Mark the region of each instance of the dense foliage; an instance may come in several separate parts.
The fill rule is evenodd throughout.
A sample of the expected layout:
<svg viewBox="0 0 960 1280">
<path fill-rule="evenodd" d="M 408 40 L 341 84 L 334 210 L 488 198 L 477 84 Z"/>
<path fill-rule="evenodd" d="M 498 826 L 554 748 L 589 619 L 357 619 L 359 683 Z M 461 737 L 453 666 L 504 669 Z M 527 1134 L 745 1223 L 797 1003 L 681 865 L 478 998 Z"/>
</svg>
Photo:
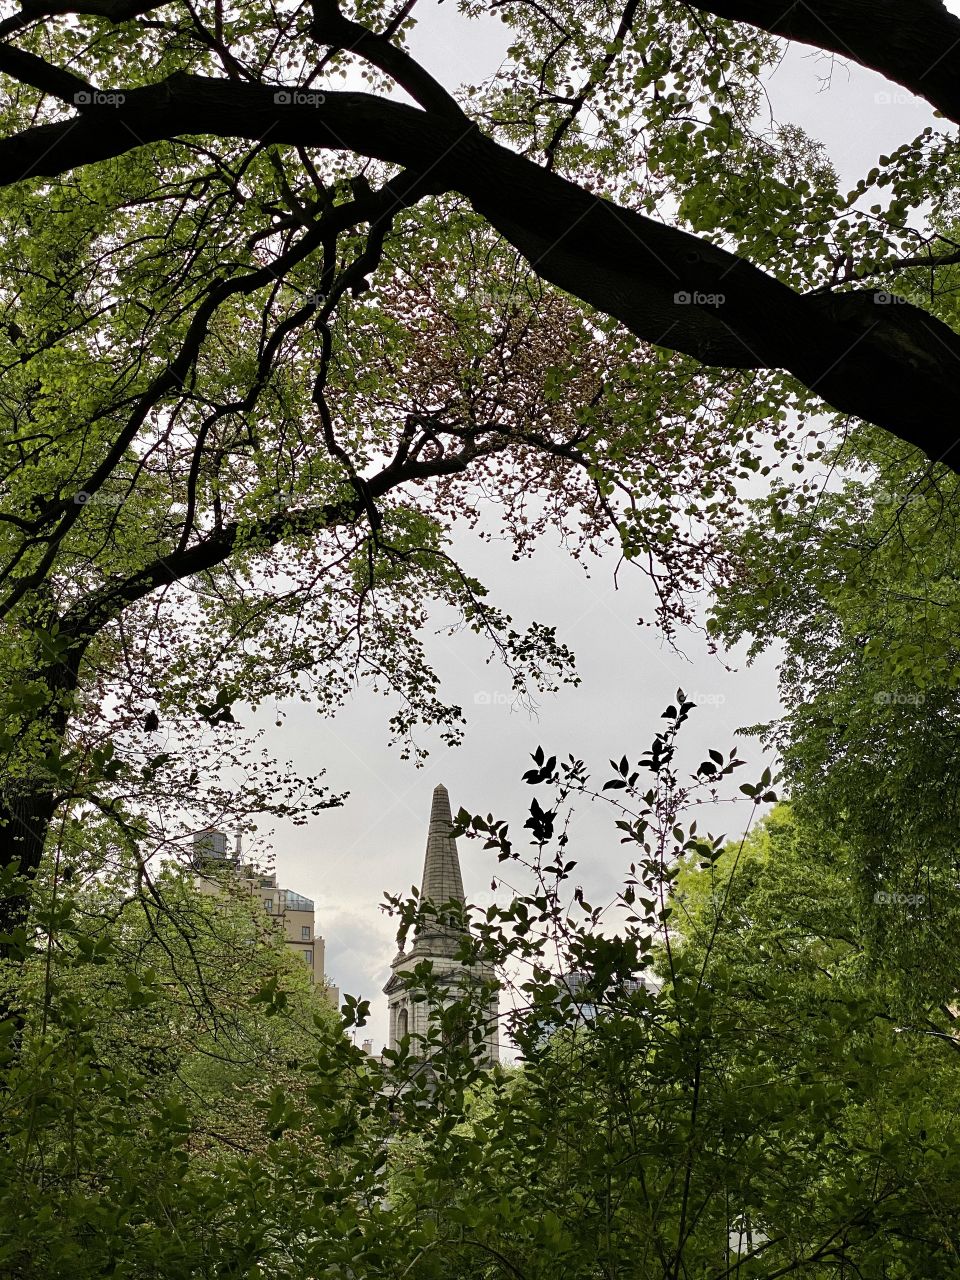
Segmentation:
<svg viewBox="0 0 960 1280">
<path fill-rule="evenodd" d="M 485 999 L 474 992 L 451 1007 L 424 965 L 409 978 L 437 1013 L 432 1041 L 371 1060 L 343 1035 L 367 1015 L 350 997 L 338 1019 L 243 897 L 204 897 L 172 870 L 132 887 L 115 878 L 78 886 L 60 871 L 43 889 L 34 951 L 7 997 L 18 1013 L 5 1055 L 2 1274 L 157 1277 L 337 1274 L 440 1277 L 647 1276 L 915 1276 L 918 1255 L 928 1276 L 955 1273 L 958 1164 L 954 1015 L 927 986 L 905 1008 L 899 981 L 871 952 L 854 848 L 782 804 L 737 843 L 706 835 L 696 824 L 743 762 L 716 750 L 692 770 L 682 765 L 682 727 L 694 707 L 679 694 L 650 750 L 634 763 L 624 756 L 598 791 L 581 761 L 536 755 L 524 781 L 536 789 L 520 845 L 504 821 L 460 813 L 460 830 L 485 843 L 516 890 L 508 903 L 475 912 L 463 959 L 497 961 L 507 986 L 506 1022 L 524 1056 L 518 1067 L 485 1071 L 477 1058 Z M 588 902 L 569 825 L 574 807 L 589 800 L 608 804 L 628 862 L 622 891 L 607 905 Z M 403 934 L 443 904 L 394 901 Z M 739 789 L 759 806 L 772 800 L 768 773 Z"/>
<path fill-rule="evenodd" d="M 495 77 L 451 91 L 410 54 L 415 5 L 23 0 L 0 20 L 0 1274 L 20 1278 L 454 1277 L 947 1277 L 957 1273 L 957 927 L 960 922 L 957 482 L 959 21 L 937 0 L 808 0 L 460 1 L 462 23 L 503 23 L 509 52 Z M 550 536 L 581 560 L 611 547 L 650 578 L 661 631 L 681 635 L 711 587 L 710 644 L 779 648 L 784 717 L 766 727 L 789 798 L 736 843 L 702 835 L 691 819 L 719 799 L 740 761 L 729 751 L 681 766 L 677 734 L 693 707 L 679 694 L 650 750 L 633 764 L 634 742 L 598 791 L 577 759 L 535 755 L 523 850 L 500 819 L 460 814 L 463 834 L 484 840 L 513 887 L 512 902 L 476 913 L 463 958 L 498 967 L 511 997 L 504 1021 L 523 1058 L 510 1070 L 481 1069 L 483 992 L 446 1006 L 428 965 L 410 977 L 435 1014 L 432 1041 L 371 1060 L 351 1042 L 367 1011 L 352 997 L 335 1016 L 242 900 L 199 898 L 183 856 L 190 834 L 213 821 L 247 828 L 263 813 L 305 822 L 342 798 L 269 754 L 243 724 L 247 708 L 300 696 L 329 714 L 364 680 L 390 696 L 389 738 L 416 757 L 424 725 L 456 744 L 466 724 L 429 665 L 425 628 L 477 631 L 520 693 L 579 679 L 550 618 L 512 620 L 468 567 L 466 535 L 505 537 L 517 559 Z M 940 114 L 843 188 L 828 154 L 766 97 L 786 36 L 851 59 L 924 97 Z M 593 904 L 591 852 L 572 848 L 572 806 L 608 801 L 628 860 L 615 902 Z M 739 792 L 760 807 L 775 803 L 771 765 Z M 438 904 L 393 902 L 403 934 Z"/>
<path fill-rule="evenodd" d="M 512 622 L 449 548 L 457 522 L 488 530 L 490 510 L 522 556 L 548 531 L 580 554 L 614 544 L 651 576 L 667 631 L 690 619 L 698 589 L 730 579 L 728 544 L 745 480 L 805 470 L 870 420 L 951 466 L 953 444 L 930 427 L 951 417 L 959 341 L 953 327 L 955 138 L 944 124 L 907 139 L 845 192 L 824 150 L 794 123 L 769 117 L 764 79 L 780 57 L 783 23 L 762 4 L 574 3 L 462 5 L 462 22 L 504 22 L 510 50 L 499 75 L 451 94 L 408 50 L 414 7 L 243 6 L 80 0 L 67 6 L 29 3 L 0 22 L 0 221 L 4 234 L 0 337 L 0 592 L 4 781 L 0 804 L 0 861 L 34 876 L 52 823 L 81 799 L 115 813 L 132 791 L 192 789 L 202 731 L 269 697 L 304 696 L 329 711 L 363 678 L 392 693 L 391 735 L 413 751 L 423 722 L 458 740 L 464 713 L 444 698 L 419 634 L 431 613 L 485 635 L 519 690 L 577 679 L 549 620 Z M 948 115 L 957 24 L 935 0 L 916 6 L 898 70 L 881 21 L 862 32 L 845 0 L 822 0 L 811 38 L 902 79 Z M 317 781 L 284 774 L 248 807 L 307 815 L 333 800 Z M 132 814 L 160 844 L 180 835 L 137 793 Z M 915 65 L 917 48 L 937 48 L 936 76 Z"/>
</svg>

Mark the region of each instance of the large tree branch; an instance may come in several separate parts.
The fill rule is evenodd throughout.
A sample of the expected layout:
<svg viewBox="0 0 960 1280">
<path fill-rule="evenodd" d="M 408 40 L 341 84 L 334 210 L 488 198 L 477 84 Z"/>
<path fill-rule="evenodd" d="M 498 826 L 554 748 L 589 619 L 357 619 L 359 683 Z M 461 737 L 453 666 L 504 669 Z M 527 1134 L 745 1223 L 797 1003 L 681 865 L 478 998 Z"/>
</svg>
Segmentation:
<svg viewBox="0 0 960 1280">
<path fill-rule="evenodd" d="M 490 451 L 473 439 L 468 439 L 457 452 L 424 460 L 404 449 L 375 475 L 363 482 L 363 493 L 352 492 L 341 499 L 296 510 L 281 510 L 261 520 L 243 524 L 234 521 L 185 548 L 171 548 L 129 575 L 108 582 L 77 603 L 60 621 L 60 630 L 71 638 L 86 641 L 130 606 L 155 591 L 212 569 L 226 562 L 238 546 L 266 551 L 300 537 L 311 537 L 322 531 L 356 525 L 369 515 L 370 503 L 383 499 L 399 487 L 464 472 L 475 458 Z"/>
<path fill-rule="evenodd" d="M 951 120 L 960 122 L 960 18 L 951 14 L 940 0 L 746 0 L 691 0 L 691 6 L 724 18 L 745 22 L 767 32 L 827 50 L 874 70 L 925 99 Z"/>
<path fill-rule="evenodd" d="M 71 635 L 90 636 L 121 614 L 127 606 L 143 599 L 155 591 L 217 567 L 229 558 L 242 539 L 245 546 L 255 545 L 264 551 L 300 536 L 307 536 L 323 530 L 355 523 L 363 515 L 363 503 L 355 497 L 341 503 L 331 503 L 297 512 L 280 511 L 270 518 L 251 525 L 232 522 L 183 550 L 172 549 L 126 577 L 106 584 L 76 605 L 62 620 L 62 630 Z"/>
<path fill-rule="evenodd" d="M 132 20 L 162 6 L 165 0 L 24 0 L 18 13 L 0 22 L 0 39 L 5 39 L 33 23 L 48 17 L 61 16 L 73 14 L 100 17 L 116 25 Z"/>
<path fill-rule="evenodd" d="M 211 287 L 194 315 L 177 355 L 153 379 L 82 489 L 88 497 L 96 494 L 111 475 L 137 435 L 150 410 L 172 391 L 182 387 L 199 353 L 210 322 L 221 304 L 235 294 L 250 294 L 273 284 L 295 265 L 306 259 L 327 237 L 367 220 L 375 228 L 406 204 L 416 202 L 427 188 L 417 174 L 400 173 L 377 191 L 370 191 L 353 201 L 331 207 L 288 251 L 254 272 L 217 281 Z M 21 543 L 21 555 L 32 545 L 46 544 L 46 549 L 29 572 L 15 578 L 16 560 L 0 571 L 0 581 L 14 579 L 11 589 L 0 602 L 0 617 L 9 613 L 50 572 L 60 545 L 82 513 L 83 504 L 55 498 L 34 522 L 32 541 Z M 251 409 L 283 335 L 315 310 L 312 303 L 280 326 L 258 371 L 259 379 L 239 408 Z M 201 436 L 188 479 L 188 508 L 184 523 L 184 539 L 191 533 L 194 500 L 193 492 L 202 454 Z M 57 526 L 45 534 L 42 528 L 57 516 Z M 320 314 L 326 316 L 333 305 L 329 300 Z M 343 273 L 347 283 L 353 278 L 350 269 Z"/>
<path fill-rule="evenodd" d="M 313 38 L 333 48 L 349 50 L 358 54 L 392 78 L 426 109 L 466 124 L 466 118 L 456 100 L 403 49 L 392 43 L 388 36 L 379 34 L 343 15 L 336 0 L 312 0 L 314 17 L 309 30 Z"/>
<path fill-rule="evenodd" d="M 72 105 L 84 100 L 80 95 L 91 92 L 92 87 L 87 81 L 71 72 L 51 64 L 40 57 L 7 44 L 0 44 L 0 72 L 10 76 L 25 84 L 29 84 Z"/>
<path fill-rule="evenodd" d="M 0 183 L 10 184 L 32 175 L 50 176 L 132 150 L 149 142 L 200 134 L 354 152 L 404 166 L 426 178 L 431 190 L 458 190 L 525 257 L 540 276 L 625 324 L 639 338 L 720 367 L 787 370 L 835 409 L 880 425 L 950 466 L 959 467 L 957 375 L 960 369 L 960 336 L 920 308 L 866 291 L 814 297 L 800 295 L 747 261 L 701 239 L 603 199 L 484 137 L 474 125 L 361 93 L 326 93 L 304 102 L 288 102 L 269 87 L 178 74 L 159 84 L 118 93 L 117 105 L 89 107 L 80 119 L 29 129 L 0 143 Z"/>
</svg>

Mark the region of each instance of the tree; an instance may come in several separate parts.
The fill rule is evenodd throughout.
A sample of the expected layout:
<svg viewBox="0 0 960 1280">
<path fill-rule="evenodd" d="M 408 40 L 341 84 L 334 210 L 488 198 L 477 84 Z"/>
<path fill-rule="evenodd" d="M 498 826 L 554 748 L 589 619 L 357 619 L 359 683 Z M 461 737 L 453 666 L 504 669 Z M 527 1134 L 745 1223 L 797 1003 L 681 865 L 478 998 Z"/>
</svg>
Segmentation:
<svg viewBox="0 0 960 1280">
<path fill-rule="evenodd" d="M 781 720 L 762 727 L 782 760 L 784 779 L 806 830 L 818 831 L 827 845 L 842 837 L 851 866 L 856 867 L 864 939 L 875 964 L 885 966 L 900 988 L 905 1009 L 928 1017 L 930 1005 L 953 1006 L 957 989 L 953 942 L 960 907 L 957 860 L 958 670 L 956 477 L 932 474 L 881 439 L 868 437 L 844 452 L 845 482 L 820 496 L 777 493 L 755 505 L 753 518 L 731 554 L 737 565 L 730 590 L 715 609 L 712 625 L 728 641 L 749 636 L 754 655 L 775 640 L 782 648 L 780 683 L 785 712 Z"/>
<path fill-rule="evenodd" d="M 956 1041 L 940 1014 L 935 1035 L 898 1025 L 896 986 L 865 963 L 855 870 L 841 839 L 827 844 L 781 805 L 744 840 L 727 845 L 697 834 L 679 811 L 729 772 L 730 758 L 709 758 L 687 782 L 679 766 L 677 726 L 691 708 L 681 697 L 651 749 L 633 766 L 624 758 L 598 795 L 578 763 L 538 754 L 524 779 L 539 790 L 530 807 L 531 856 L 516 847 L 504 822 L 461 815 L 463 827 L 488 841 L 512 878 L 529 857 L 538 882 L 504 909 L 488 908 L 479 932 L 525 963 L 512 1024 L 528 1054 L 519 1069 L 492 1079 L 468 1096 L 458 1125 L 428 1123 L 396 1148 L 390 1202 L 407 1211 L 430 1242 L 416 1275 L 544 1278 L 560 1268 L 569 1276 L 811 1276 L 908 1277 L 922 1252 L 925 1272 L 946 1277 L 955 1270 L 957 1243 L 944 1222 L 956 1194 Z M 616 904 L 592 905 L 566 882 L 577 864 L 567 806 L 575 797 L 613 795 L 618 828 L 634 864 Z M 585 969 L 594 1014 L 579 1022 L 553 965 Z M 655 962 L 662 981 L 634 988 L 626 981 Z M 555 1034 L 542 1039 L 543 1010 L 549 1010 Z M 768 794 L 762 781 L 743 788 L 760 800 Z"/>
<path fill-rule="evenodd" d="M 310 14 L 299 8 L 277 20 L 250 15 L 187 16 L 172 32 L 151 22 L 154 5 L 77 5 L 72 11 L 98 33 L 86 75 L 13 45 L 5 56 L 5 73 L 23 88 L 23 111 L 40 99 L 74 108 L 79 119 L 33 123 L 12 133 L 0 154 L 5 182 L 20 182 L 25 175 L 51 176 L 196 132 L 308 148 L 341 150 L 404 168 L 381 195 L 352 213 L 374 227 L 371 264 L 378 256 L 380 228 L 398 210 L 439 192 L 458 191 L 551 282 L 621 320 L 639 337 L 729 368 L 786 368 L 835 407 L 886 426 L 937 456 L 953 442 L 932 436 L 922 419 L 952 406 L 949 380 L 957 348 L 955 336 L 910 306 L 878 318 L 872 293 L 806 297 L 741 255 L 602 199 L 554 170 L 578 167 L 616 143 L 630 143 L 638 133 L 621 124 L 624 106 L 652 123 L 657 160 L 682 171 L 690 159 L 684 139 L 708 158 L 720 131 L 719 151 L 750 143 L 745 85 L 776 46 L 761 32 L 801 39 L 880 69 L 955 119 L 953 48 L 960 25 L 937 0 L 915 6 L 903 31 L 901 14 L 887 24 L 867 22 L 856 0 L 781 10 L 763 3 L 602 7 L 557 7 L 509 15 L 526 48 L 515 50 L 518 74 L 501 108 L 496 92 L 483 104 L 493 137 L 401 46 L 409 9 L 388 18 L 364 10 L 349 18 L 334 3 L 317 1 Z M 419 105 L 412 107 L 372 95 L 316 90 L 317 67 L 337 66 L 336 55 L 364 63 L 372 85 L 397 84 Z M 132 84 L 104 86 L 95 83 L 133 38 L 139 23 L 150 39 L 135 44 L 145 74 Z M 42 4 L 8 21 L 4 34 L 24 41 L 51 16 Z M 723 99 L 703 131 L 687 116 L 701 86 Z M 679 313 L 676 293 L 716 296 L 723 283 L 723 301 Z M 804 189 L 788 194 L 781 183 L 779 216 L 807 212 Z M 276 77 L 285 60 L 310 77 L 278 91 Z M 600 119 L 599 148 L 584 143 L 585 108 Z M 505 140 L 546 156 L 543 165 L 498 143 L 498 124 Z M 943 355 L 929 353 L 921 375 L 919 340 L 940 339 Z M 708 19 L 707 12 L 756 25 L 757 31 Z M 542 126 L 531 121 L 534 106 L 544 106 Z M 528 89 L 525 73 L 537 69 L 543 75 Z M 744 211 L 733 209 L 734 235 Z M 763 168 L 759 147 L 749 159 Z"/>
<path fill-rule="evenodd" d="M 287 1232 L 295 1210 L 278 1168 L 289 1155 L 272 1150 L 316 1085 L 309 1067 L 342 1054 L 342 1023 L 277 936 L 266 930 L 249 901 L 204 896 L 169 866 L 137 891 L 137 885 L 119 878 L 39 884 L 36 904 L 45 947 L 18 970 L 10 999 L 21 1013 L 19 1052 L 2 1054 L 4 1140 L 0 1153 L 0 1274 L 37 1277 L 69 1271 L 73 1274 L 181 1275 L 267 1256 L 278 1219 Z M 304 1156 L 329 1178 L 339 1166 L 331 1114 L 325 1127 L 295 1136 Z M 237 1217 L 247 1195 L 256 1194 L 258 1165 L 261 1185 L 273 1183 L 276 1201 L 244 1226 Z"/>
<path fill-rule="evenodd" d="M 956 1042 L 947 1016 L 930 1007 L 928 1023 L 901 1024 L 899 994 L 887 971 L 871 968 L 861 931 L 856 866 L 843 839 L 829 842 L 782 806 L 739 844 L 706 835 L 692 822 L 740 767 L 736 754 L 714 751 L 687 772 L 679 732 L 694 706 L 679 692 L 650 748 L 635 761 L 622 756 L 598 791 L 581 762 L 536 752 L 523 780 L 534 789 L 520 843 L 503 820 L 460 813 L 458 826 L 485 843 L 515 887 L 511 900 L 475 914 L 465 958 L 501 962 L 519 1000 L 507 1019 L 526 1059 L 518 1070 L 486 1072 L 479 1067 L 485 1000 L 470 996 L 438 1020 L 429 1047 L 430 1071 L 402 1045 L 378 1064 L 348 1042 L 341 1028 L 362 1025 L 367 1009 L 348 997 L 341 1023 L 320 1003 L 313 1019 L 302 968 L 274 949 L 244 948 L 262 932 L 248 910 L 192 894 L 172 872 L 139 896 L 123 884 L 39 882 L 35 903 L 49 948 L 16 971 L 22 1044 L 3 1064 L 6 1145 L 0 1151 L 0 1194 L 30 1229 L 0 1239 L 0 1269 L 30 1277 L 68 1268 L 79 1277 L 120 1270 L 136 1280 L 231 1273 L 295 1278 L 334 1267 L 394 1277 L 539 1277 L 664 1276 L 844 1277 L 852 1269 L 871 1280 L 911 1275 L 919 1248 L 927 1274 L 946 1277 L 956 1270 Z M 589 866 L 578 869 L 571 807 L 605 799 L 631 865 L 613 903 L 589 902 Z M 584 1024 L 560 972 L 577 969 L 592 1011 Z M 739 790 L 760 805 L 771 801 L 768 772 Z M 408 928 L 430 904 L 394 903 Z"/>
<path fill-rule="evenodd" d="M 678 879 L 676 923 L 689 955 L 702 965 L 740 1032 L 730 1065 L 771 1075 L 797 1091 L 797 1110 L 810 1119 L 824 1106 L 801 1162 L 780 1166 L 780 1176 L 797 1178 L 789 1193 L 797 1205 L 793 1231 L 820 1230 L 833 1219 L 838 1231 L 822 1263 L 824 1275 L 855 1265 L 864 1275 L 910 1274 L 919 1247 L 932 1274 L 950 1274 L 957 1244 L 942 1232 L 940 1209 L 951 1197 L 950 1178 L 935 1190 L 928 1178 L 938 1179 L 952 1161 L 951 1114 L 957 1101 L 954 1089 L 956 1042 L 950 1012 L 939 1008 L 935 979 L 919 985 L 905 954 L 880 967 L 873 961 L 871 912 L 863 905 L 855 847 L 842 836 L 780 805 L 746 841 L 730 845 L 711 866 L 687 866 Z M 863 1189 L 871 1178 L 869 1211 L 848 1176 L 851 1164 L 857 1166 Z M 770 1208 L 770 1185 L 767 1181 L 753 1211 L 755 1223 Z M 916 986 L 906 1020 L 903 993 L 905 979 Z M 817 1127 L 829 1115 L 826 1130 L 817 1137 Z M 786 1220 L 795 1212 L 783 1201 Z M 805 1120 L 792 1122 L 798 1135 Z"/>
<path fill-rule="evenodd" d="M 358 664 L 397 689 L 401 737 L 424 715 L 456 731 L 459 710 L 444 705 L 414 637 L 425 597 L 437 597 L 490 637 L 522 680 L 563 678 L 570 658 L 542 625 L 524 636 L 482 599 L 479 584 L 450 561 L 443 541 L 452 511 L 474 512 L 485 478 L 494 477 L 523 552 L 539 519 L 589 543 L 611 536 L 655 575 L 666 619 L 687 614 L 679 598 L 721 571 L 714 534 L 733 511 L 738 483 L 780 454 L 802 467 L 803 415 L 823 406 L 876 423 L 953 466 L 951 420 L 957 335 L 931 302 L 955 249 L 949 234 L 911 211 L 950 202 L 953 140 L 930 129 L 882 162 L 847 196 L 817 148 L 794 127 L 758 125 L 759 77 L 783 34 L 845 48 L 951 111 L 954 19 L 932 0 L 897 19 L 896 42 L 852 0 L 773 15 L 767 8 L 659 3 L 511 8 L 513 71 L 458 102 L 404 48 L 412 11 L 344 13 L 328 2 L 284 11 L 89 3 L 26 6 L 4 22 L 0 67 L 8 93 L 0 155 L 4 234 L 4 544 L 1 574 L 8 709 L 3 865 L 34 875 L 53 815 L 81 795 L 111 808 L 110 778 L 90 784 L 71 738 L 103 703 L 87 691 L 107 687 L 129 727 L 162 712 L 220 719 L 283 676 L 292 690 L 312 671 L 322 700 L 340 698 Z M 892 304 L 891 291 L 920 262 L 929 288 Z M 330 88 L 338 74 L 357 71 L 374 92 Z M 862 208 L 876 186 L 893 196 L 877 213 Z M 532 515 L 525 496 L 540 489 L 547 507 Z M 137 744 L 137 769 L 158 756 Z M 921 74 L 931 45 L 937 74 Z"/>
</svg>

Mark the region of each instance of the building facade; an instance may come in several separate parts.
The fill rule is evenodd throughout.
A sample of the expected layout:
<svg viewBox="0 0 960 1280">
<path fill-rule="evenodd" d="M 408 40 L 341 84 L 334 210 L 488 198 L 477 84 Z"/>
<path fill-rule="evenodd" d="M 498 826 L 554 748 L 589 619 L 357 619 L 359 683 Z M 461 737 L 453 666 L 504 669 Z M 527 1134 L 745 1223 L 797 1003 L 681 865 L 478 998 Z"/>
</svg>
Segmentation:
<svg viewBox="0 0 960 1280">
<path fill-rule="evenodd" d="M 603 999 L 598 1000 L 591 988 L 591 974 L 580 971 L 569 971 L 558 975 L 555 980 L 557 992 L 551 1012 L 541 1017 L 538 1022 L 539 1036 L 538 1043 L 542 1048 L 559 1029 L 576 1030 L 593 1026 L 624 1001 L 644 991 L 655 997 L 663 983 L 649 969 L 639 978 L 620 978 Z M 642 1009 L 642 1002 L 637 1006 Z"/>
<path fill-rule="evenodd" d="M 266 924 L 282 934 L 290 951 L 307 967 L 311 981 L 324 985 L 326 995 L 337 1008 L 339 1004 L 339 990 L 325 981 L 325 939 L 315 931 L 315 903 L 295 891 L 278 886 L 276 873 L 264 874 L 242 861 L 239 835 L 234 850 L 229 850 L 226 832 L 211 828 L 193 835 L 193 862 L 196 873 L 195 882 L 199 892 L 216 895 L 231 887 L 247 892 L 262 903 Z"/>
<path fill-rule="evenodd" d="M 395 1051 L 404 1037 L 409 1036 L 411 1053 L 422 1057 L 431 1026 L 431 1000 L 415 998 L 406 975 L 424 961 L 430 961 L 432 980 L 437 986 L 442 1004 L 449 1004 L 473 990 L 484 1000 L 484 1058 L 491 1064 L 499 1060 L 498 1018 L 499 1004 L 496 989 L 483 991 L 494 984 L 492 968 L 481 964 L 468 965 L 457 958 L 463 941 L 465 899 L 457 845 L 451 833 L 452 817 L 447 789 L 439 784 L 433 794 L 421 888 L 421 901 L 428 901 L 437 909 L 452 903 L 459 909 L 427 918 L 415 929 L 412 943 L 393 958 L 390 977 L 384 989 L 388 1001 L 390 1049 Z"/>
</svg>

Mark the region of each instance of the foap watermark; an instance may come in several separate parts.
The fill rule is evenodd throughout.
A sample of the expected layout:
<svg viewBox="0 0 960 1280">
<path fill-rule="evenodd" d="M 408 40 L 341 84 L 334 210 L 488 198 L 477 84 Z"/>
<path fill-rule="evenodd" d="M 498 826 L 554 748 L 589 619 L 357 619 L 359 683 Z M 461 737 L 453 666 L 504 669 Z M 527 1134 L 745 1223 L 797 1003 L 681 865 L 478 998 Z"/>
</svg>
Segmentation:
<svg viewBox="0 0 960 1280">
<path fill-rule="evenodd" d="M 510 705 L 515 701 L 513 696 L 499 691 L 479 690 L 474 695 L 474 705 L 481 706 L 488 706 L 493 705 L 497 706 Z"/>
<path fill-rule="evenodd" d="M 725 295 L 721 293 L 712 293 L 679 291 L 674 294 L 673 300 L 675 305 L 710 306 L 710 307 L 721 306 L 725 304 Z"/>
<path fill-rule="evenodd" d="M 874 503 L 877 508 L 892 506 L 902 509 L 907 507 L 908 505 L 926 501 L 926 495 L 922 492 L 916 492 L 905 494 L 900 494 L 884 489 L 875 491 Z"/>
<path fill-rule="evenodd" d="M 875 105 L 905 105 L 915 100 L 912 95 L 899 91 L 880 91 L 874 94 L 874 101 Z"/>
<path fill-rule="evenodd" d="M 900 295 L 881 290 L 873 292 L 873 301 L 875 305 L 893 306 L 900 305 L 909 305 L 909 299 Z"/>
<path fill-rule="evenodd" d="M 505 305 L 518 305 L 523 302 L 530 302 L 529 296 L 508 287 L 498 288 L 483 287 L 485 288 L 469 289 L 467 295 L 471 301 L 480 306 L 493 307 L 501 307 Z"/>
<path fill-rule="evenodd" d="M 896 892 L 876 891 L 873 899 L 874 903 L 880 905 L 900 905 L 915 906 L 921 904 L 924 900 L 924 894 L 907 894 Z"/>
<path fill-rule="evenodd" d="M 121 106 L 126 100 L 126 95 L 121 92 L 105 92 L 97 90 L 83 90 L 75 92 L 73 100 L 75 106 L 107 106 L 114 107 Z"/>
<path fill-rule="evenodd" d="M 273 96 L 274 104 L 279 105 L 312 106 L 323 106 L 326 100 L 326 95 L 320 92 L 295 89 L 276 90 Z"/>
<path fill-rule="evenodd" d="M 104 493 L 94 493 L 81 490 L 73 494 L 72 503 L 79 506 L 94 505 L 100 505 L 118 508 L 125 502 L 127 498 Z"/>
<path fill-rule="evenodd" d="M 881 691 L 874 695 L 873 701 L 877 705 L 901 705 L 920 706 L 925 700 L 923 694 L 915 691 Z"/>
<path fill-rule="evenodd" d="M 713 692 L 706 692 L 702 693 L 694 693 L 688 697 L 695 704 L 699 706 L 719 706 L 724 704 L 726 700 L 725 695 Z"/>
</svg>

